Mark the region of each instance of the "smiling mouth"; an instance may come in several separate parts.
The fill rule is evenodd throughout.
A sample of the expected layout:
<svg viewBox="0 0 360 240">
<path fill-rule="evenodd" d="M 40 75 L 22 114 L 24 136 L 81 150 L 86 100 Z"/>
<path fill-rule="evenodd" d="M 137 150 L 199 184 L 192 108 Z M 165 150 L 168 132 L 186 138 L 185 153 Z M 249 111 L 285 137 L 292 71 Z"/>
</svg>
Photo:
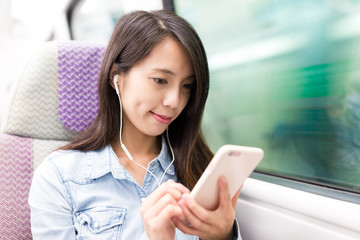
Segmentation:
<svg viewBox="0 0 360 240">
<path fill-rule="evenodd" d="M 151 114 L 155 119 L 156 120 L 159 122 L 163 124 L 167 124 L 170 123 L 171 119 L 171 117 L 163 116 L 164 115 L 159 115 L 155 113 L 150 111 Z"/>
</svg>

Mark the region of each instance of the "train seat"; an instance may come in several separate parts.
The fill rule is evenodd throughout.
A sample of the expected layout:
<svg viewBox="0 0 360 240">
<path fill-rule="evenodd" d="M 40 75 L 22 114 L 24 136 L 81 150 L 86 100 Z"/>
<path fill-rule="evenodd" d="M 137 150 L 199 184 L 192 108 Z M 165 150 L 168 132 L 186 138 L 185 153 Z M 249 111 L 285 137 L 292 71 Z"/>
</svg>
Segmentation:
<svg viewBox="0 0 360 240">
<path fill-rule="evenodd" d="M 30 209 L 27 202 L 33 172 L 45 156 L 54 150 L 68 142 L 92 123 L 98 110 L 97 79 L 102 58 L 105 50 L 104 46 L 75 41 L 67 41 L 63 42 L 48 42 L 44 44 L 32 54 L 21 76 L 14 85 L 11 99 L 1 127 L 0 144 L 0 240 L 11 239 L 31 239 L 30 216 Z"/>
</svg>

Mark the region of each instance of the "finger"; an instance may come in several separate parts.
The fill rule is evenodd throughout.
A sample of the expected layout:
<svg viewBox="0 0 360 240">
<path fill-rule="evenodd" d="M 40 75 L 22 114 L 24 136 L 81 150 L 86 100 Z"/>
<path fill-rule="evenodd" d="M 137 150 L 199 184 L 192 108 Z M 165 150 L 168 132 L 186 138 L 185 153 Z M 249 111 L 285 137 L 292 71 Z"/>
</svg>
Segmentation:
<svg viewBox="0 0 360 240">
<path fill-rule="evenodd" d="M 167 180 L 168 183 L 174 183 L 176 182 L 172 179 Z"/>
<path fill-rule="evenodd" d="M 186 221 L 182 221 L 182 224 L 191 228 L 203 231 L 208 227 L 208 224 L 203 222 L 198 218 L 187 208 L 183 202 L 180 202 L 179 205 L 182 209 L 185 220 Z"/>
<path fill-rule="evenodd" d="M 199 236 L 201 234 L 201 230 L 200 232 L 199 230 L 195 228 L 185 224 L 181 221 L 177 220 L 179 219 L 174 219 L 173 222 L 176 228 L 177 228 L 181 231 L 186 234 Z"/>
<path fill-rule="evenodd" d="M 177 205 L 167 205 L 160 211 L 156 218 L 160 223 L 170 223 L 172 222 L 171 219 L 180 218 L 178 219 L 183 219 L 183 212 L 181 208 Z M 152 220 L 151 218 L 150 220 Z"/>
<path fill-rule="evenodd" d="M 146 208 L 150 207 L 158 201 L 166 194 L 171 194 L 175 199 L 180 200 L 183 193 L 189 192 L 189 191 L 186 187 L 179 183 L 172 182 L 170 181 L 171 182 L 166 182 L 160 185 L 161 186 L 157 189 L 149 196 L 146 199 L 143 203 L 143 207 Z"/>
<path fill-rule="evenodd" d="M 154 204 L 151 206 L 147 208 L 144 208 L 142 207 L 141 211 L 144 219 L 150 219 L 157 216 L 164 208 L 170 205 L 177 206 L 178 206 L 177 202 L 173 197 L 171 194 L 166 194 L 161 198 Z"/>
<path fill-rule="evenodd" d="M 219 191 L 219 208 L 224 209 L 228 209 L 231 202 L 229 189 L 229 185 L 227 180 L 225 176 L 221 176 L 218 181 Z"/>
<path fill-rule="evenodd" d="M 185 186 L 179 183 L 176 183 L 172 180 L 168 180 L 170 181 L 165 182 L 162 184 L 160 186 L 156 191 L 155 195 L 154 193 L 155 200 L 157 194 L 159 198 L 164 194 L 161 194 L 161 192 L 165 192 L 166 193 L 169 191 L 171 191 L 171 193 L 175 193 L 174 197 L 177 198 L 181 198 L 181 195 L 184 193 L 191 192 Z"/>
<path fill-rule="evenodd" d="M 209 225 L 214 223 L 210 222 L 211 218 L 210 216 L 212 212 L 207 210 L 198 204 L 196 202 L 190 195 L 191 194 L 183 194 L 182 200 L 180 201 L 179 205 L 183 208 L 184 214 L 187 219 L 190 223 L 192 225 L 197 228 L 202 224 L 206 224 Z"/>
</svg>

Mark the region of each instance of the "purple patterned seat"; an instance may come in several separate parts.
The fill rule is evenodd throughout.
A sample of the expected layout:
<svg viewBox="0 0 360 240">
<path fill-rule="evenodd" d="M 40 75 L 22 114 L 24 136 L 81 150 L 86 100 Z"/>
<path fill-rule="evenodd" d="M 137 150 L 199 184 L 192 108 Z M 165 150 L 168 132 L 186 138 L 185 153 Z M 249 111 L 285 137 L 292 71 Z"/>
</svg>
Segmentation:
<svg viewBox="0 0 360 240">
<path fill-rule="evenodd" d="M 15 87 L 5 120 L 2 124 L 2 131 L 0 137 L 0 240 L 11 239 L 32 239 L 30 225 L 30 211 L 27 201 L 33 171 L 50 152 L 65 144 L 90 125 L 94 119 L 98 110 L 97 79 L 105 48 L 103 46 L 74 41 L 66 42 L 47 42 L 34 53 L 30 59 Z"/>
</svg>

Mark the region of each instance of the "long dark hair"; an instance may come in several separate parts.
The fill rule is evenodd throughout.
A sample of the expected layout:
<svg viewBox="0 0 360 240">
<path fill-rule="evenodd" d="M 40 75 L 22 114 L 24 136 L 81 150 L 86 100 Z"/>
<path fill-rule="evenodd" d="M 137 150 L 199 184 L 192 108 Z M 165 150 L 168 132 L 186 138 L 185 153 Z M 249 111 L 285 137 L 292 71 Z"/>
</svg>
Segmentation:
<svg viewBox="0 0 360 240">
<path fill-rule="evenodd" d="M 169 125 L 169 137 L 176 159 L 174 163 L 179 182 L 192 189 L 213 155 L 206 143 L 201 132 L 201 122 L 209 87 L 209 72 L 205 50 L 198 35 L 191 25 L 182 18 L 168 11 L 162 10 L 153 12 L 137 11 L 127 14 L 118 20 L 105 52 L 99 75 L 98 84 L 100 104 L 98 114 L 92 125 L 69 144 L 60 149 L 75 149 L 85 151 L 98 150 L 118 139 L 120 115 L 118 98 L 111 84 L 114 74 L 126 74 L 136 63 L 145 58 L 158 43 L 166 37 L 170 37 L 179 42 L 186 50 L 191 58 L 196 77 L 195 86 L 188 103 L 180 115 Z"/>
</svg>

